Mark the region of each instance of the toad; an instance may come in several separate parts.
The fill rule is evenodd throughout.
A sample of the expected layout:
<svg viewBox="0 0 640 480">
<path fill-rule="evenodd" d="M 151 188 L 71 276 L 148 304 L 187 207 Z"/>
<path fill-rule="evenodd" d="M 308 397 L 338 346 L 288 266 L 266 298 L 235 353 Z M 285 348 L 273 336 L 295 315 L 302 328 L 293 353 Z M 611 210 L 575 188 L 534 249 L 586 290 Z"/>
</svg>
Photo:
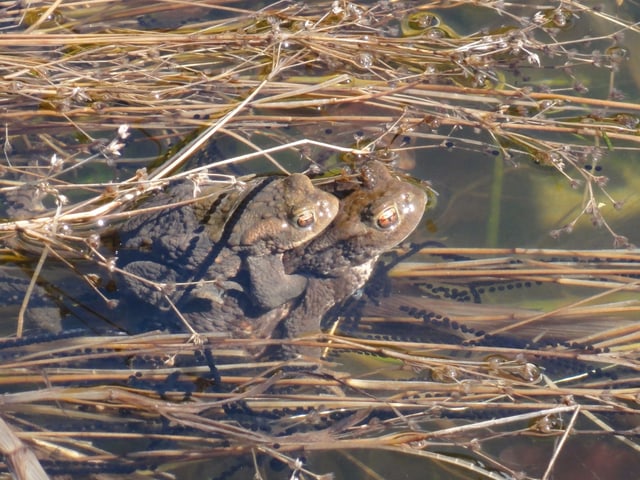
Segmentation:
<svg viewBox="0 0 640 480">
<path fill-rule="evenodd" d="M 229 296 L 206 314 L 191 317 L 197 331 L 225 331 L 234 336 L 257 338 L 269 337 L 277 331 L 287 337 L 319 331 L 321 318 L 334 306 L 355 293 L 368 279 L 379 256 L 402 242 L 418 226 L 428 201 L 425 189 L 410 181 L 394 174 L 383 164 L 377 161 L 367 161 L 360 170 L 357 183 L 351 184 L 343 193 L 334 190 L 340 181 L 336 181 L 326 187 L 342 197 L 338 213 L 330 226 L 308 243 L 283 253 L 283 261 L 287 274 L 304 276 L 307 280 L 304 292 L 281 306 L 256 314 L 244 295 Z"/>
<path fill-rule="evenodd" d="M 193 201 L 194 183 L 184 182 L 172 187 L 169 193 L 161 193 L 145 205 L 151 208 L 162 206 L 160 210 L 134 217 L 123 226 L 119 233 L 121 244 L 119 255 L 123 265 L 125 285 L 134 298 L 139 298 L 156 305 L 166 304 L 168 298 L 180 312 L 184 303 L 194 306 L 193 299 L 219 303 L 227 290 L 236 289 L 243 292 L 261 309 L 274 308 L 301 294 L 306 287 L 307 277 L 294 273 L 285 273 L 282 261 L 284 252 L 297 247 L 317 236 L 330 224 L 338 210 L 338 200 L 332 195 L 314 187 L 308 177 L 302 174 L 293 174 L 286 177 L 273 176 L 250 180 L 221 194 L 220 188 L 204 187 L 197 201 Z M 174 292 L 157 289 L 159 284 L 181 287 Z"/>
<path fill-rule="evenodd" d="M 401 243 L 413 232 L 421 220 L 425 210 L 428 198 L 425 189 L 410 180 L 394 174 L 382 162 L 370 160 L 361 167 L 359 176 L 361 184 L 340 200 L 340 209 L 331 226 L 309 243 L 285 253 L 283 261 L 287 272 L 306 276 L 308 281 L 304 294 L 290 303 L 284 321 L 285 335 L 291 337 L 319 330 L 321 319 L 329 309 L 348 298 L 364 285 L 369 278 L 380 255 Z"/>
</svg>

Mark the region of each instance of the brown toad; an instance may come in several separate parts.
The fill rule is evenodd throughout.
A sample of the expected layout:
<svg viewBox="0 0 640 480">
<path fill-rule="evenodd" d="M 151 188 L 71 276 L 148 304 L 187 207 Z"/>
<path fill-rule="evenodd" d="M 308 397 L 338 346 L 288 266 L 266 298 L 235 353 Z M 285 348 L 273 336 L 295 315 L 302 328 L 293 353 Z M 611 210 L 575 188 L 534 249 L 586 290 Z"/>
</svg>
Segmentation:
<svg viewBox="0 0 640 480">
<path fill-rule="evenodd" d="M 220 188 L 202 187 L 201 196 L 193 202 L 193 183 L 183 182 L 158 195 L 144 206 L 166 206 L 149 214 L 137 216 L 125 224 L 119 232 L 121 243 L 119 255 L 124 272 L 123 278 L 130 297 L 142 299 L 149 303 L 160 305 L 169 298 L 180 309 L 181 304 L 188 303 L 190 297 L 216 301 L 228 288 L 241 290 L 261 308 L 273 308 L 297 296 L 305 289 L 307 280 L 304 276 L 285 273 L 282 263 L 282 253 L 299 246 L 321 233 L 329 224 L 338 211 L 338 200 L 333 196 L 314 187 L 305 175 L 293 174 L 286 177 L 267 177 L 253 180 L 221 194 Z M 157 289 L 158 284 L 179 286 L 175 292 Z"/>
<path fill-rule="evenodd" d="M 320 320 L 329 309 L 354 294 L 368 279 L 380 255 L 398 245 L 412 233 L 422 219 L 428 199 L 425 189 L 411 181 L 394 174 L 382 162 L 370 160 L 361 167 L 359 176 L 361 185 L 340 200 L 340 209 L 330 227 L 307 244 L 285 253 L 283 261 L 287 272 L 306 276 L 309 280 L 304 294 L 290 304 L 284 323 L 287 337 L 319 330 Z"/>
<path fill-rule="evenodd" d="M 321 318 L 330 308 L 348 298 L 367 281 L 379 256 L 402 242 L 416 227 L 422 218 L 427 201 L 427 195 L 423 188 L 399 176 L 392 174 L 385 165 L 377 161 L 368 161 L 360 169 L 356 183 L 350 184 L 347 190 L 341 193 L 340 208 L 334 220 L 330 226 L 308 243 L 284 253 L 283 260 L 287 273 L 304 276 L 307 280 L 306 287 L 301 295 L 282 305 L 265 312 L 256 312 L 244 294 L 227 297 L 206 315 L 197 315 L 192 318 L 198 331 L 226 331 L 235 336 L 259 338 L 271 336 L 280 326 L 284 327 L 284 336 L 290 336 L 319 331 Z"/>
</svg>

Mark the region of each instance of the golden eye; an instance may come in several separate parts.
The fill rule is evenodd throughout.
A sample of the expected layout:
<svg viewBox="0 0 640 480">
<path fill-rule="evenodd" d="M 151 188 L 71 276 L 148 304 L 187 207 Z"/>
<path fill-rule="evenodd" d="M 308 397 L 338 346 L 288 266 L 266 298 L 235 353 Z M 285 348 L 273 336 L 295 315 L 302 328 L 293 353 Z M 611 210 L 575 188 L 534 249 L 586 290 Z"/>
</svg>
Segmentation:
<svg viewBox="0 0 640 480">
<path fill-rule="evenodd" d="M 315 212 L 311 209 L 306 209 L 299 212 L 295 212 L 293 218 L 296 226 L 300 228 L 305 228 L 309 227 L 315 223 Z"/>
<path fill-rule="evenodd" d="M 378 228 L 385 230 L 394 227 L 399 221 L 399 214 L 397 209 L 394 205 L 386 208 L 377 216 L 376 221 Z"/>
</svg>

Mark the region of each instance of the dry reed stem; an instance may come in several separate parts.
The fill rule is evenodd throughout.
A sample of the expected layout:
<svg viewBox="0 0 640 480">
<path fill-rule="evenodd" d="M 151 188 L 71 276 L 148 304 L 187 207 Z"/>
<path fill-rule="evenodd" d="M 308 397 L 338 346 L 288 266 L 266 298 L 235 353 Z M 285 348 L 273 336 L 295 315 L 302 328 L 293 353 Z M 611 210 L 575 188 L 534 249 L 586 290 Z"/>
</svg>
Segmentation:
<svg viewBox="0 0 640 480">
<path fill-rule="evenodd" d="M 25 433 L 24 438 L 37 445 L 58 445 L 65 440 L 66 446 L 57 450 L 87 458 L 87 449 L 66 439 L 90 439 L 94 442 L 110 439 L 155 438 L 190 445 L 189 450 L 164 451 L 166 461 L 192 461 L 212 455 L 229 455 L 233 452 L 220 443 L 219 437 L 232 441 L 234 456 L 258 447 L 268 454 L 272 444 L 279 444 L 277 457 L 294 452 L 302 446 L 309 451 L 402 447 L 411 454 L 428 453 L 432 447 L 450 442 L 463 446 L 469 434 L 481 439 L 485 430 L 520 424 L 530 419 L 542 419 L 568 412 L 605 413 L 612 410 L 625 411 L 624 406 L 615 400 L 632 400 L 636 394 L 635 389 L 613 389 L 603 398 L 601 388 L 559 387 L 547 388 L 533 384 L 510 381 L 509 396 L 500 401 L 504 378 L 497 382 L 492 375 L 469 382 L 461 391 L 461 385 L 400 380 L 357 379 L 339 372 L 335 378 L 326 369 L 322 378 L 309 378 L 309 386 L 338 385 L 348 388 L 342 398 L 312 393 L 284 394 L 276 392 L 278 388 L 305 384 L 305 375 L 288 378 L 280 374 L 263 378 L 249 375 L 244 378 L 223 376 L 224 384 L 255 385 L 238 393 L 195 393 L 191 403 L 180 402 L 181 392 L 165 392 L 162 398 L 152 391 L 118 387 L 58 387 L 5 395 L 5 412 L 57 415 L 78 421 L 106 419 L 124 407 L 135 415 L 159 415 L 203 435 L 162 435 L 112 432 L 50 431 Z M 277 409 L 301 409 L 295 421 L 303 425 L 316 409 L 355 412 L 351 422 L 315 432 L 278 435 L 257 433 L 211 416 L 223 405 L 241 400 L 257 415 Z M 500 418 L 451 428 L 422 430 L 418 426 L 426 409 L 455 409 L 462 408 L 478 411 L 495 408 L 514 411 Z M 153 348 L 147 352 L 170 352 L 171 348 L 159 348 L 155 342 L 165 336 L 145 336 L 114 339 L 105 343 L 103 338 L 81 338 L 60 341 L 71 342 L 69 352 L 77 351 L 82 344 L 107 345 L 116 350 L 99 355 L 143 355 L 147 343 Z M 396 343 L 358 341 L 333 337 L 334 347 L 359 348 L 394 358 L 415 366 L 423 362 L 427 365 L 446 364 L 447 360 L 418 355 L 407 355 L 396 350 L 403 347 Z M 47 382 L 54 384 L 81 382 L 81 377 L 96 383 L 117 381 L 119 376 L 95 377 L 95 369 L 67 368 L 66 378 L 44 363 L 37 367 L 47 371 Z M 372 409 L 403 413 L 384 421 L 387 427 L 351 428 L 367 417 Z M 40 348 L 38 354 L 46 362 L 75 364 L 97 358 L 94 354 L 80 353 L 77 357 L 55 356 Z M 183 353 L 195 347 L 176 342 L 185 336 L 166 336 L 167 341 Z M 100 410 L 89 416 L 74 409 L 73 405 L 101 405 Z M 169 371 L 143 370 L 139 371 L 140 378 L 163 378 Z M 28 362 L 1 369 L 4 375 L 15 369 L 17 374 L 31 368 Z M 408 431 L 385 434 L 386 428 L 399 427 L 408 423 L 414 426 Z M 470 372 L 482 364 L 462 361 L 457 367 Z M 118 458 L 103 451 L 93 461 L 108 462 Z M 140 451 L 132 454 L 128 459 L 151 458 L 157 454 Z M 559 407 L 555 404 L 559 399 L 571 397 L 578 404 Z M 535 400 L 514 403 L 508 397 Z M 419 349 L 427 346 L 412 343 L 410 347 Z M 246 364 L 248 370 L 263 366 Z M 283 427 L 292 420 L 282 417 Z M 37 379 L 23 379 L 26 385 Z M 240 362 L 232 368 L 245 368 Z M 122 421 L 116 414 L 111 421 Z M 191 373 L 204 372 L 201 367 Z M 127 368 L 121 374 L 131 375 Z M 65 405 L 63 411 L 57 406 L 61 403 Z M 216 343 L 226 340 L 211 338 Z M 428 392 L 428 396 L 421 396 L 419 392 Z M 182 375 L 190 375 L 188 368 Z M 56 347 L 58 354 L 64 351 Z"/>
<path fill-rule="evenodd" d="M 372 30 L 362 39 L 363 18 L 372 19 L 378 8 L 357 10 L 350 4 L 344 12 L 337 7 L 335 23 L 324 24 L 329 13 L 320 6 L 305 13 L 312 26 L 308 29 L 288 30 L 287 21 L 302 22 L 304 18 L 286 7 L 264 10 L 253 21 L 241 16 L 255 13 L 232 9 L 239 17 L 172 33 L 128 30 L 124 33 L 67 33 L 76 24 L 61 22 L 59 29 L 66 33 L 38 33 L 37 28 L 55 5 L 47 4 L 26 33 L 6 33 L 1 40 L 21 48 L 59 47 L 69 49 L 76 45 L 85 47 L 50 61 L 51 51 L 43 52 L 43 64 L 13 71 L 6 78 L 12 81 L 30 74 L 33 68 L 55 72 L 49 81 L 44 74 L 16 87 L 16 100 L 23 98 L 27 105 L 40 98 L 39 109 L 6 107 L 5 123 L 28 134 L 34 116 L 45 121 L 44 129 L 55 125 L 87 132 L 119 123 L 177 129 L 203 125 L 212 129 L 199 140 L 203 141 L 223 126 L 241 129 L 260 121 L 282 125 L 317 121 L 308 115 L 268 116 L 268 109 L 324 108 L 345 103 L 358 104 L 364 113 L 356 117 L 326 115 L 325 121 L 357 122 L 374 125 L 393 122 L 403 112 L 409 112 L 400 127 L 408 132 L 426 121 L 444 126 L 477 128 L 490 132 L 494 139 L 524 148 L 501 149 L 505 154 L 520 153 L 547 163 L 547 152 L 557 151 L 562 144 L 529 137 L 534 132 L 572 133 L 593 138 L 637 142 L 635 130 L 611 118 L 591 118 L 588 124 L 562 120 L 562 115 L 598 107 L 632 113 L 638 110 L 634 103 L 586 97 L 575 97 L 561 93 L 528 91 L 505 84 L 503 88 L 479 88 L 468 85 L 428 84 L 429 74 L 416 70 L 415 62 L 454 63 L 452 78 L 463 84 L 465 75 L 488 68 L 458 59 L 456 55 L 479 55 L 491 66 L 492 47 L 506 56 L 514 53 L 498 45 L 501 35 L 438 38 L 375 36 Z M 395 60 L 392 66 L 383 62 L 370 68 L 354 65 L 353 49 L 366 52 L 370 49 Z M 544 27 L 532 25 L 524 28 L 519 48 L 533 57 L 533 51 L 549 45 L 526 35 Z M 318 53 L 356 68 L 352 74 L 330 72 L 317 57 Z M 242 102 L 207 101 L 206 91 L 214 84 L 226 99 L 245 98 Z M 70 18 L 94 15 L 96 10 L 81 11 L 66 3 L 59 14 Z M 249 33 L 251 22 L 279 18 L 271 27 L 262 26 L 266 33 Z M 325 77 L 299 75 L 300 68 L 312 68 L 319 60 Z M 140 7 L 140 12 L 170 11 L 178 6 L 170 2 L 163 6 Z M 87 217 L 103 215 L 122 206 L 116 197 L 113 208 L 87 211 Z M 209 72 L 201 67 L 214 56 L 227 58 Z M 213 116 L 213 123 L 192 119 L 189 111 Z M 564 164 L 575 162 L 565 155 L 561 162 L 549 162 L 567 176 Z M 564 46 L 556 41 L 553 53 L 560 57 L 569 55 Z M 530 116 L 504 110 L 508 106 L 537 112 Z M 389 110 L 389 116 L 370 115 L 365 108 Z M 75 65 L 83 65 L 96 62 L 90 73 L 80 73 Z M 152 178 L 158 178 L 183 160 L 157 170 Z M 267 67 L 271 69 L 266 81 L 254 73 Z M 597 181 L 596 176 L 578 171 L 586 183 Z M 395 72 L 404 61 L 409 67 L 410 75 Z M 573 1 L 570 8 L 585 14 L 588 9 Z M 91 104 L 96 98 L 99 109 L 64 104 Z M 123 51 L 134 59 L 122 68 Z M 60 110 L 46 109 L 46 103 L 59 102 Z M 103 13 L 118 20 L 118 8 Z M 251 116 L 241 115 L 243 107 L 254 108 Z M 301 48 L 290 52 L 285 46 L 291 42 Z M 501 108 L 487 111 L 487 102 Z M 447 143 L 448 134 L 434 136 Z M 614 34 L 601 36 L 600 40 L 611 40 Z M 624 25 L 631 33 L 636 31 L 634 25 Z M 614 234 L 618 243 L 626 240 Z M 162 122 L 169 115 L 172 123 Z M 462 137 L 458 141 L 475 143 Z M 227 9 L 218 5 L 207 8 Z M 579 59 L 587 65 L 589 58 Z M 238 60 L 253 52 L 246 60 Z M 100 9 L 101 3 L 91 4 Z"/>
</svg>

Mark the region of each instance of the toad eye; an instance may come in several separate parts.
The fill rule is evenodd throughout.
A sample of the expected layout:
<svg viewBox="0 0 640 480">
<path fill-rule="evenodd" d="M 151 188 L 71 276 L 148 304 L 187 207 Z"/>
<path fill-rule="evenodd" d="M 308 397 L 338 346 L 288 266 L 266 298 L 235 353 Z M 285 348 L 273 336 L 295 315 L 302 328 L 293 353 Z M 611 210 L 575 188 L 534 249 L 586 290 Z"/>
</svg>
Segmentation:
<svg viewBox="0 0 640 480">
<path fill-rule="evenodd" d="M 292 218 L 295 225 L 299 228 L 307 228 L 311 226 L 315 223 L 315 213 L 312 209 L 308 208 L 300 211 L 294 212 Z"/>
<path fill-rule="evenodd" d="M 399 214 L 397 209 L 395 205 L 384 208 L 376 217 L 376 223 L 377 227 L 383 230 L 389 229 L 395 226 L 399 221 Z"/>
</svg>

